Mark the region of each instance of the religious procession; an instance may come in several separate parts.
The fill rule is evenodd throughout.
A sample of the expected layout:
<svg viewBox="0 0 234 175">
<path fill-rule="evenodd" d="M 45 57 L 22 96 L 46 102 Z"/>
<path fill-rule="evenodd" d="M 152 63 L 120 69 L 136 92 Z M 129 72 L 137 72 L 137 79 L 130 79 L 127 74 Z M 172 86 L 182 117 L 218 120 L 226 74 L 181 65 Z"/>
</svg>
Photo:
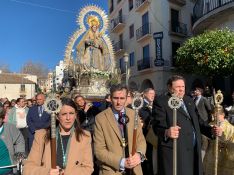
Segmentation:
<svg viewBox="0 0 234 175">
<path fill-rule="evenodd" d="M 174 45 L 179 51 L 174 51 L 178 56 L 178 69 L 169 69 L 167 63 L 163 58 L 166 54 L 161 47 L 167 47 L 163 43 L 166 32 L 156 32 L 152 35 L 149 23 L 151 10 L 159 1 L 135 0 L 119 1 L 108 1 L 110 10 L 108 16 L 103 9 L 95 5 L 87 5 L 81 9 L 77 18 L 78 28 L 69 39 L 64 56 L 64 70 L 61 83 L 55 90 L 45 91 L 41 90 L 30 96 L 22 93 L 15 95 L 7 96 L 7 78 L 1 78 L 5 73 L 0 73 L 0 83 L 5 85 L 0 90 L 6 93 L 0 93 L 0 175 L 234 175 L 234 94 L 233 73 L 234 67 L 228 68 L 220 65 L 212 67 L 203 64 L 212 64 L 208 52 L 204 53 L 205 61 L 198 63 L 196 67 L 192 56 L 201 54 L 194 54 L 195 46 L 189 45 L 192 40 L 179 48 L 174 41 Z M 122 11 L 114 18 L 116 5 L 124 8 L 127 3 L 129 12 L 136 7 L 136 13 L 143 13 L 142 18 L 143 26 L 136 31 L 136 42 L 141 43 L 143 59 L 137 61 L 137 73 L 132 67 L 134 56 L 138 46 L 134 45 L 132 39 L 127 48 L 136 47 L 134 52 L 128 54 L 123 41 L 122 34 L 118 35 L 124 27 L 126 21 L 123 20 Z M 174 39 L 180 38 L 187 31 L 179 23 L 172 23 L 170 36 L 175 35 Z M 226 65 L 233 66 L 234 58 L 234 38 L 231 44 L 226 45 L 222 53 L 233 62 Z M 198 0 L 192 4 L 194 8 L 194 21 L 197 8 L 209 9 L 205 5 L 209 3 L 214 5 L 214 1 L 206 1 Z M 155 44 L 154 53 L 156 50 L 154 64 L 150 59 L 150 43 Z M 233 1 L 226 0 L 214 9 L 228 5 L 234 7 Z M 200 71 L 201 76 L 196 76 L 185 71 Z M 168 1 L 171 7 L 180 6 L 187 1 L 174 4 Z M 135 30 L 130 25 L 129 30 L 129 38 Z M 223 31 L 234 36 L 233 30 L 227 30 Z M 224 74 L 215 74 L 216 70 L 224 72 Z M 171 9 L 171 15 L 175 14 L 176 9 Z M 117 45 L 113 43 L 114 38 L 118 40 Z M 195 30 L 202 30 L 198 26 Z M 230 74 L 228 79 L 225 73 Z M 22 88 L 23 77 L 20 84 Z"/>
</svg>

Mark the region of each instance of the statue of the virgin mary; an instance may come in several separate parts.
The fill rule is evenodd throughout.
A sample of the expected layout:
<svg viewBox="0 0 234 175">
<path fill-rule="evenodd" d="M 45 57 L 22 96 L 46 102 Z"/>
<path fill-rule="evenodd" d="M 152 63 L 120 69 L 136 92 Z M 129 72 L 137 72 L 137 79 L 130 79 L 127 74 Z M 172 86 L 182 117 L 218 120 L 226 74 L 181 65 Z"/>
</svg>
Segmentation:
<svg viewBox="0 0 234 175">
<path fill-rule="evenodd" d="M 103 71 L 106 69 L 105 64 L 105 58 L 104 54 L 105 50 L 105 44 L 103 41 L 102 37 L 102 33 L 99 32 L 99 28 L 100 24 L 99 20 L 97 16 L 90 15 L 87 19 L 87 22 L 89 26 L 89 30 L 85 33 L 83 37 L 79 43 L 76 48 L 77 50 L 77 54 L 80 60 L 80 62 L 84 67 L 84 69 L 88 70 L 91 68 L 97 69 Z"/>
</svg>

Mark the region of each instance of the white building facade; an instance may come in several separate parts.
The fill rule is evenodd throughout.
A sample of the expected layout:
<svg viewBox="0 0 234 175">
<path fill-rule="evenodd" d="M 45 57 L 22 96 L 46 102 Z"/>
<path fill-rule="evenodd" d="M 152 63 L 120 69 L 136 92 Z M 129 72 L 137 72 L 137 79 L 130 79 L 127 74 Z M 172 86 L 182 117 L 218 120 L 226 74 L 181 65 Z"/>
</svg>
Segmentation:
<svg viewBox="0 0 234 175">
<path fill-rule="evenodd" d="M 47 76 L 46 83 L 46 92 L 48 93 L 52 91 L 53 87 L 53 72 L 49 72 Z"/>
<path fill-rule="evenodd" d="M 56 66 L 53 77 L 54 79 L 53 83 L 55 84 L 53 85 L 56 91 L 58 90 L 58 87 L 62 85 L 62 80 L 64 76 L 64 73 L 65 65 L 63 60 L 62 60 L 58 63 L 60 64 Z"/>
<path fill-rule="evenodd" d="M 176 51 L 185 40 L 191 37 L 192 13 L 194 2 L 187 0 L 108 0 L 109 6 L 110 32 L 110 36 L 114 46 L 116 61 L 116 65 L 120 68 L 124 78 L 125 69 L 124 52 L 129 55 L 128 63 L 129 73 L 129 79 L 128 84 L 132 89 L 136 89 L 141 91 L 148 87 L 156 89 L 158 93 L 163 93 L 166 89 L 166 82 L 169 76 L 170 76 L 175 65 L 174 58 Z"/>
<path fill-rule="evenodd" d="M 36 82 L 32 81 L 25 77 L 29 77 L 34 80 L 36 79 L 36 76 L 32 75 L 17 74 L 11 73 L 0 73 L 0 98 L 8 98 L 9 100 L 14 99 L 16 99 L 20 97 L 28 99 L 30 99 L 35 96 L 36 92 Z"/>
</svg>

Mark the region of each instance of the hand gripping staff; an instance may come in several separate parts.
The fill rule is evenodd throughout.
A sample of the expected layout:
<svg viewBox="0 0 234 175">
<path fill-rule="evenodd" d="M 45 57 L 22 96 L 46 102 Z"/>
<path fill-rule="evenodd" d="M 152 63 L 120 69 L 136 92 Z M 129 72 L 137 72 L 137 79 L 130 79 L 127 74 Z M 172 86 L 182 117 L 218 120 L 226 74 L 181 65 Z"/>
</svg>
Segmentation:
<svg viewBox="0 0 234 175">
<path fill-rule="evenodd" d="M 215 123 L 218 127 L 220 124 L 220 120 L 219 122 L 218 116 L 220 113 L 221 108 L 222 108 L 221 104 L 223 101 L 223 95 L 219 89 L 216 94 L 215 90 L 214 88 L 213 93 L 214 97 L 215 111 L 214 118 L 215 116 Z M 214 159 L 215 157 L 214 166 L 214 175 L 217 175 L 218 173 L 218 157 L 219 147 L 219 143 L 218 145 L 219 141 L 218 136 L 216 136 L 215 141 L 215 152 Z"/>
<path fill-rule="evenodd" d="M 56 98 L 55 94 L 53 94 L 48 97 L 47 98 L 44 104 L 45 111 L 49 113 L 51 116 L 51 168 L 56 169 L 56 114 L 58 114 L 60 110 L 62 105 L 60 99 Z"/>
<path fill-rule="evenodd" d="M 173 95 L 169 98 L 168 102 L 168 106 L 173 110 L 173 127 L 177 126 L 177 109 L 180 108 L 181 104 L 181 99 L 174 94 L 171 94 Z M 173 175 L 177 175 L 177 140 L 175 137 L 173 140 Z"/>
</svg>

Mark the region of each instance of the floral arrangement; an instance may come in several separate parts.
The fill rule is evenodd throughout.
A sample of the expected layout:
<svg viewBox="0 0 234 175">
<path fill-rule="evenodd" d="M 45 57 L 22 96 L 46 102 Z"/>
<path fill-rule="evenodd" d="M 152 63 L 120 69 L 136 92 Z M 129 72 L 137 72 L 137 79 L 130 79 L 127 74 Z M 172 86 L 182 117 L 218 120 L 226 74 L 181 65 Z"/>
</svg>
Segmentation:
<svg viewBox="0 0 234 175">
<path fill-rule="evenodd" d="M 108 79 L 110 77 L 111 73 L 112 72 L 106 71 L 101 71 L 97 69 L 91 69 L 93 70 L 83 72 L 82 75 L 89 76 L 92 78 L 97 78 Z"/>
</svg>

